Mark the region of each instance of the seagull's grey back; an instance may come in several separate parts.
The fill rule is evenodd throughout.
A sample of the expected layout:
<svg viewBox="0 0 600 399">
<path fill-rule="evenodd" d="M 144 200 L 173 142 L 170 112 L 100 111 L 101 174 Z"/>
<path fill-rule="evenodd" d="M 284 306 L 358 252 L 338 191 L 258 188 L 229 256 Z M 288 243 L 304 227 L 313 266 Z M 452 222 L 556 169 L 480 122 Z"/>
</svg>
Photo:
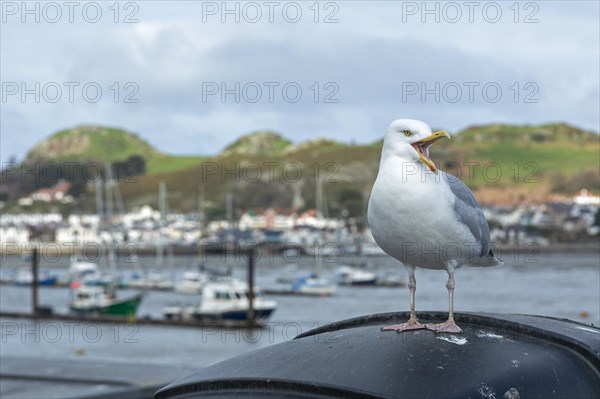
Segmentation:
<svg viewBox="0 0 600 399">
<path fill-rule="evenodd" d="M 470 189 L 459 179 L 452 175 L 450 175 L 443 171 L 438 171 L 448 184 L 452 192 L 456 198 L 454 205 L 454 209 L 459 221 L 467 226 L 473 235 L 481 244 L 482 249 L 480 256 L 484 257 L 494 255 L 491 253 L 492 245 L 488 223 L 478 203 Z"/>
</svg>

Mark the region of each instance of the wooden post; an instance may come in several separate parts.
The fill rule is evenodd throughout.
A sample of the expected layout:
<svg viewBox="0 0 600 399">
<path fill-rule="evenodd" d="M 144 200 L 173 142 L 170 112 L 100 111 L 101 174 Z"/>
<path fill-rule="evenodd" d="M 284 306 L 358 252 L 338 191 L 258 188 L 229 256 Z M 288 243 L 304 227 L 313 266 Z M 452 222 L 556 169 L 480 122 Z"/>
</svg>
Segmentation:
<svg viewBox="0 0 600 399">
<path fill-rule="evenodd" d="M 38 263 L 39 263 L 37 246 L 34 246 L 32 256 L 32 269 L 31 267 L 33 277 L 32 282 L 32 314 L 35 315 L 38 313 Z"/>
<path fill-rule="evenodd" d="M 248 262 L 248 270 L 247 274 L 248 284 L 248 312 L 247 319 L 249 323 L 254 324 L 255 320 L 254 301 L 254 264 L 255 250 L 253 245 L 247 250 Z"/>
</svg>

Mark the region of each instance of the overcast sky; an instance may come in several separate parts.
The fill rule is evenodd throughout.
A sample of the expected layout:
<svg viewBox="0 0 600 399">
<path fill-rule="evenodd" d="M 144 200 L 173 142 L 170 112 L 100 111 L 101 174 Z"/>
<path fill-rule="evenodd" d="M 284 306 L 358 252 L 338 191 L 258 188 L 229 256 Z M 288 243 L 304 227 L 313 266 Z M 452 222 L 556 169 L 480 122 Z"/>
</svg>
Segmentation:
<svg viewBox="0 0 600 399">
<path fill-rule="evenodd" d="M 369 143 L 381 137 L 390 121 L 403 116 L 421 119 L 436 127 L 455 131 L 473 124 L 497 122 L 533 124 L 560 121 L 599 131 L 600 12 L 598 1 L 553 1 L 531 2 L 486 2 L 426 3 L 431 13 L 424 13 L 422 2 L 321 2 L 316 8 L 313 2 L 228 2 L 229 14 L 223 12 L 222 2 L 177 2 L 155 1 L 120 2 L 117 14 L 113 1 L 90 3 L 81 2 L 71 9 L 60 1 L 51 6 L 28 2 L 29 14 L 19 2 L 2 1 L 0 67 L 2 84 L 0 157 L 3 162 L 13 155 L 20 160 L 31 146 L 57 130 L 82 124 L 99 124 L 122 127 L 138 133 L 163 152 L 178 154 L 214 154 L 242 134 L 258 129 L 272 129 L 295 141 L 325 136 L 347 142 Z"/>
</svg>

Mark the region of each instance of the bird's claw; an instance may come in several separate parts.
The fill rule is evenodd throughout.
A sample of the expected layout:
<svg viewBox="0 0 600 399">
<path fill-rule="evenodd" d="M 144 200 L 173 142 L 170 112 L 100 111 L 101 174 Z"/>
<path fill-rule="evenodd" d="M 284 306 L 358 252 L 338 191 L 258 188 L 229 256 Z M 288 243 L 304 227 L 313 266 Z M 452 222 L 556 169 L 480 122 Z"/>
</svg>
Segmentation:
<svg viewBox="0 0 600 399">
<path fill-rule="evenodd" d="M 426 325 L 420 323 L 416 321 L 408 321 L 410 322 L 402 323 L 402 324 L 386 326 L 381 328 L 381 331 L 395 331 L 398 333 L 406 331 L 416 330 L 423 329 L 427 329 Z"/>
<path fill-rule="evenodd" d="M 427 324 L 425 325 L 427 329 L 435 332 L 436 333 L 461 333 L 463 332 L 461 328 L 453 321 L 447 321 L 443 323 L 431 324 Z"/>
</svg>

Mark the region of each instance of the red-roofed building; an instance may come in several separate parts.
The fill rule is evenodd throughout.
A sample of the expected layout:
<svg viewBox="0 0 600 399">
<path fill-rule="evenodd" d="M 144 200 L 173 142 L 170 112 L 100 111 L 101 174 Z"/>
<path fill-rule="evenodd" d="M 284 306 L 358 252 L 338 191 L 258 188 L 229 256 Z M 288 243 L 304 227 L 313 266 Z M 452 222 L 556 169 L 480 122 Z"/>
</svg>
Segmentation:
<svg viewBox="0 0 600 399">
<path fill-rule="evenodd" d="M 42 188 L 37 190 L 30 194 L 30 198 L 34 201 L 49 202 L 53 202 L 62 200 L 66 197 L 71 185 L 70 183 L 64 180 L 60 180 L 57 184 L 52 187 L 48 188 Z"/>
</svg>

